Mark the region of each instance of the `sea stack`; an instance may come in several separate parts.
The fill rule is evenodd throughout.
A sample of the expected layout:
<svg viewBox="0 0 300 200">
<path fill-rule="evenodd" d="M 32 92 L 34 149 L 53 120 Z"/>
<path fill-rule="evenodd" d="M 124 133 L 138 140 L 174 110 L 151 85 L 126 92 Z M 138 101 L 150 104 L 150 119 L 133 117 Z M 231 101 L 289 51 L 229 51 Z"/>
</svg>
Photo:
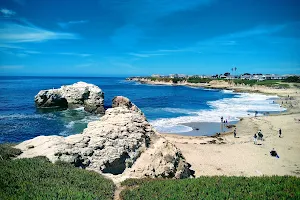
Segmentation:
<svg viewBox="0 0 300 200">
<path fill-rule="evenodd" d="M 51 162 L 61 161 L 68 162 L 80 167 L 98 172 L 110 176 L 114 180 L 131 177 L 134 178 L 151 177 L 186 178 L 192 175 L 189 164 L 185 160 L 180 151 L 177 147 L 168 141 L 153 129 L 142 112 L 126 97 L 117 96 L 113 101 L 113 107 L 106 110 L 105 115 L 97 121 L 90 122 L 82 134 L 71 135 L 67 137 L 57 136 L 39 136 L 30 140 L 21 143 L 15 147 L 21 149 L 23 153 L 18 158 L 41 156 L 46 156 Z"/>
<path fill-rule="evenodd" d="M 78 82 L 71 85 L 67 85 L 57 89 L 41 90 L 35 97 L 35 103 L 38 108 L 57 108 L 62 109 L 84 107 L 85 111 L 92 113 L 98 114 L 102 114 L 105 112 L 104 105 L 104 94 L 100 88 L 96 85 L 90 84 L 83 82 Z"/>
</svg>

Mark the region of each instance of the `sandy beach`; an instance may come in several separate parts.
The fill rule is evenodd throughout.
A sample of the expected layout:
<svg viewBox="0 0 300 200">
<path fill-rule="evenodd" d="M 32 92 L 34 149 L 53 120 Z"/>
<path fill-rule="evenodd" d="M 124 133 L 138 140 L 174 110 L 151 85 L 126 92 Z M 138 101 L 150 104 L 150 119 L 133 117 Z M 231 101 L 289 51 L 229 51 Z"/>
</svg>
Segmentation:
<svg viewBox="0 0 300 200">
<path fill-rule="evenodd" d="M 205 175 L 210 176 L 216 175 L 237 176 L 251 176 L 274 175 L 287 175 L 300 176 L 300 103 L 300 90 L 294 87 L 287 89 L 276 89 L 264 87 L 244 87 L 242 86 L 230 87 L 224 85 L 214 86 L 214 88 L 223 88 L 244 91 L 250 91 L 268 94 L 275 94 L 281 98 L 276 101 L 288 110 L 280 114 L 266 116 L 242 118 L 236 125 L 237 131 L 237 139 L 233 135 L 233 129 L 218 137 L 212 137 L 200 136 L 196 137 L 190 136 L 184 136 L 172 134 L 164 134 L 165 138 L 172 142 L 180 149 L 187 160 L 192 166 L 192 168 L 195 172 L 196 177 Z M 256 146 L 253 141 L 253 135 L 261 130 L 264 136 L 264 141 L 259 141 Z M 269 154 L 273 148 L 277 151 L 279 158 L 273 157 Z M 279 138 L 278 129 L 282 128 L 282 137 Z"/>
</svg>

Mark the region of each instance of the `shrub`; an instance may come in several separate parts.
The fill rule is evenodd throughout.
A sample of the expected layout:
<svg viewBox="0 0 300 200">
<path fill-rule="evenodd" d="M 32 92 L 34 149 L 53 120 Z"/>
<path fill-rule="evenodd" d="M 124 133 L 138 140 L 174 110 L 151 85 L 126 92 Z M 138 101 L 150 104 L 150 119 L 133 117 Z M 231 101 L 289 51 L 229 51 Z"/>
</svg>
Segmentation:
<svg viewBox="0 0 300 200">
<path fill-rule="evenodd" d="M 0 161 L 3 160 L 8 160 L 21 154 L 23 152 L 19 149 L 13 148 L 13 144 L 0 144 Z"/>
<path fill-rule="evenodd" d="M 125 185 L 140 185 L 137 187 L 129 188 L 121 192 L 121 196 L 126 200 L 142 199 L 146 200 L 151 199 L 300 199 L 300 178 L 288 176 L 257 177 L 252 177 L 248 178 L 244 177 L 220 177 L 216 176 L 214 177 L 202 177 L 195 179 L 171 180 L 159 180 L 153 181 L 145 180 L 141 181 L 131 180 L 126 182 Z"/>
<path fill-rule="evenodd" d="M 113 199 L 114 191 L 115 187 L 112 181 L 106 179 L 98 173 L 89 171 L 75 167 L 65 163 L 51 164 L 46 157 L 37 157 L 35 158 L 26 159 L 4 160 L 0 161 L 0 199 L 77 199 Z"/>
<path fill-rule="evenodd" d="M 284 81 L 285 82 L 293 82 L 300 83 L 300 77 L 298 76 L 289 76 L 291 77 L 287 77 Z"/>
<path fill-rule="evenodd" d="M 192 83 L 207 83 L 213 80 L 209 78 L 192 77 L 189 77 L 187 80 L 187 82 Z"/>
</svg>

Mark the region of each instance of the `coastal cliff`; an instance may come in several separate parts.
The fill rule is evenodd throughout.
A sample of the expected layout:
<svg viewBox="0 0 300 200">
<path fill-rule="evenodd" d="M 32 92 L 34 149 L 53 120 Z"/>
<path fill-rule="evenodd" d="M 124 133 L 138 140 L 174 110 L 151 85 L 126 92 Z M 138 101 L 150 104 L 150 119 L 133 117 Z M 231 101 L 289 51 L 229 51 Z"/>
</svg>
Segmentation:
<svg viewBox="0 0 300 200">
<path fill-rule="evenodd" d="M 284 96 L 290 93 L 289 89 L 294 89 L 292 92 L 297 88 L 290 88 L 290 84 L 286 83 L 287 84 L 280 84 L 274 83 L 270 85 L 266 84 L 256 84 L 238 83 L 232 80 L 216 80 L 208 79 L 202 78 L 204 79 L 199 79 L 199 82 L 190 82 L 186 79 L 180 79 L 182 78 L 177 79 L 165 78 L 158 79 L 149 77 L 130 77 L 125 80 L 130 81 L 138 82 L 142 84 L 159 85 L 185 86 L 196 87 L 200 87 L 210 89 L 223 89 L 232 90 L 236 92 L 262 93 L 267 94 L 275 94 L 280 96 Z M 256 82 L 259 83 L 264 83 L 262 82 Z"/>
<path fill-rule="evenodd" d="M 113 108 L 107 109 L 104 116 L 101 117 L 99 121 L 90 122 L 82 134 L 71 135 L 67 137 L 57 136 L 39 136 L 30 140 L 23 142 L 16 146 L 23 152 L 18 158 L 24 158 L 40 156 L 45 156 L 52 162 L 62 161 L 74 164 L 76 166 L 95 171 L 109 176 L 114 180 L 122 180 L 126 178 L 158 177 L 179 178 L 186 178 L 192 176 L 192 171 L 189 169 L 190 165 L 186 162 L 179 149 L 155 131 L 149 123 L 142 112 L 127 98 L 119 96 L 113 99 Z"/>
</svg>

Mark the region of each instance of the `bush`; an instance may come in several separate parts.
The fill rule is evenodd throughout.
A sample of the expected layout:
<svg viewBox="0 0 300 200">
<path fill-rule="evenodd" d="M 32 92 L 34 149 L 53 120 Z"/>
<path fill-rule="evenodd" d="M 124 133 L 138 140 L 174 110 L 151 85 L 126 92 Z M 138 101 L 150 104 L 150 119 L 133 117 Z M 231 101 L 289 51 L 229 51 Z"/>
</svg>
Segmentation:
<svg viewBox="0 0 300 200">
<path fill-rule="evenodd" d="M 187 82 L 192 83 L 207 83 L 213 80 L 209 78 L 192 77 L 189 77 L 187 80 Z"/>
<path fill-rule="evenodd" d="M 21 154 L 23 152 L 19 149 L 13 148 L 13 144 L 0 144 L 0 161 L 3 160 L 8 160 L 17 156 Z"/>
<path fill-rule="evenodd" d="M 145 180 L 140 182 L 138 187 L 129 188 L 121 192 L 121 196 L 126 200 L 142 199 L 144 200 L 151 199 L 300 199 L 300 178 L 288 176 L 257 177 L 245 178 L 247 177 L 220 177 L 216 176 L 214 177 L 203 177 L 195 179 L 171 180 L 163 180 L 151 181 Z M 135 185 L 138 181 L 134 182 L 132 179 L 125 184 L 131 184 Z"/>
<path fill-rule="evenodd" d="M 287 77 L 284 81 L 285 82 L 291 82 L 300 83 L 300 77 L 298 76 L 289 76 L 291 77 Z"/>
<path fill-rule="evenodd" d="M 34 158 L 26 159 L 4 160 L 0 161 L 0 199 L 58 199 L 113 199 L 114 191 L 115 187 L 112 181 L 106 179 L 97 173 L 78 168 L 68 164 L 63 163 L 53 164 L 48 161 L 45 157 L 38 157 Z"/>
</svg>

